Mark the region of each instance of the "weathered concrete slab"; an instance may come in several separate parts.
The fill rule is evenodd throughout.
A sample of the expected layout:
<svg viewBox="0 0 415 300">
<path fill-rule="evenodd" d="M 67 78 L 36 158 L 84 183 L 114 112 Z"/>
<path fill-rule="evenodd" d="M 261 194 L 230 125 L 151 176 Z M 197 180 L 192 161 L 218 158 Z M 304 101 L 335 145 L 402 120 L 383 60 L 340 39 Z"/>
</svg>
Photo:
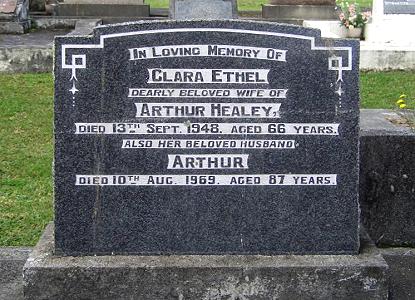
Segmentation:
<svg viewBox="0 0 415 300">
<path fill-rule="evenodd" d="M 0 22 L 0 34 L 23 34 L 25 31 L 24 25 L 23 27 L 22 24 L 18 22 Z"/>
<path fill-rule="evenodd" d="M 46 72 L 51 70 L 53 61 L 53 54 L 51 44 L 55 35 L 59 33 L 63 35 L 69 31 L 56 31 L 52 32 L 48 31 L 39 31 L 23 35 L 0 35 L 0 72 L 8 73 L 19 72 Z"/>
<path fill-rule="evenodd" d="M 103 256 L 59 257 L 53 256 L 53 226 L 49 225 L 41 239 L 30 256 L 24 268 L 25 288 L 25 299 L 112 299 L 116 296 L 119 299 L 249 299 L 387 299 L 387 265 L 376 249 L 366 241 L 362 241 L 362 249 L 359 255 L 306 256 L 212 255 L 202 256 L 198 255 L 190 256 Z"/>
<path fill-rule="evenodd" d="M 0 35 L 0 73 L 45 72 L 49 72 L 52 70 L 53 60 L 52 43 L 55 36 L 64 35 L 86 35 L 91 33 L 94 27 L 101 24 L 101 19 L 59 19 L 45 18 L 34 21 L 37 27 L 42 29 L 23 35 Z"/>
<path fill-rule="evenodd" d="M 384 109 L 360 109 L 361 125 L 360 129 L 361 133 L 361 136 L 374 135 L 411 135 L 412 133 L 411 129 L 405 126 L 402 126 L 391 121 L 395 120 L 399 120 L 400 118 L 396 111 Z"/>
<path fill-rule="evenodd" d="M 121 5 L 111 4 L 72 4 L 60 3 L 56 10 L 56 15 L 59 16 L 79 16 L 77 17 L 88 16 L 101 17 L 105 16 L 118 17 L 148 17 L 150 13 L 150 9 L 149 5 L 137 5 L 125 4 Z"/>
<path fill-rule="evenodd" d="M 75 29 L 71 31 L 71 32 L 66 35 L 71 36 L 79 36 L 91 34 L 93 30 L 93 28 L 102 24 L 102 20 L 98 19 L 81 19 L 76 22 Z"/>
<path fill-rule="evenodd" d="M 360 66 L 361 70 L 374 70 L 378 71 L 393 70 L 415 70 L 415 45 L 408 40 L 405 42 L 392 44 L 387 42 L 383 43 L 371 43 L 366 41 L 362 41 L 360 50 L 361 64 Z"/>
<path fill-rule="evenodd" d="M 28 256 L 31 251 L 31 248 L 17 247 L 7 247 L 5 248 L 0 248 L 0 299 L 5 300 L 18 300 L 23 299 L 23 290 L 22 273 L 23 267 Z"/>
</svg>

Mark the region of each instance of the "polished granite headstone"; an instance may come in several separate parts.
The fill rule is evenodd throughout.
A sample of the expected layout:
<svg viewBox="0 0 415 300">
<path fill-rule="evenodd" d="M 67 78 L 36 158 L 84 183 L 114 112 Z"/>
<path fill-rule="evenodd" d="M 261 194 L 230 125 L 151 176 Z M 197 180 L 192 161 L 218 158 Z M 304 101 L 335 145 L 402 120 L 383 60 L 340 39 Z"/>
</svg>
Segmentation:
<svg viewBox="0 0 415 300">
<path fill-rule="evenodd" d="M 55 252 L 66 255 L 144 254 L 356 254 L 359 248 L 358 231 L 359 218 L 358 199 L 358 150 L 359 108 L 358 72 L 359 42 L 352 40 L 321 40 L 318 30 L 268 23 L 237 21 L 165 21 L 132 23 L 121 25 L 97 27 L 92 37 L 57 37 L 55 45 Z"/>
<path fill-rule="evenodd" d="M 387 14 L 415 14 L 415 0 L 383 0 L 384 4 L 384 13 Z"/>
</svg>

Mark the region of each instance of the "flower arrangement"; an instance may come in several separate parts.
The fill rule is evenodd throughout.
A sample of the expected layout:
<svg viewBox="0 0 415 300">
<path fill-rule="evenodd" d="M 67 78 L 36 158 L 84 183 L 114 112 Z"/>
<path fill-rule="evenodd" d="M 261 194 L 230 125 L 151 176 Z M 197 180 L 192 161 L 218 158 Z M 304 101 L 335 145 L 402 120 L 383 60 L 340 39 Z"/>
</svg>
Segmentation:
<svg viewBox="0 0 415 300">
<path fill-rule="evenodd" d="M 357 28 L 363 28 L 364 26 L 369 20 L 371 16 L 371 12 L 362 12 L 360 6 L 356 3 L 350 3 L 347 1 L 341 0 L 336 2 L 340 7 L 342 12 L 339 15 L 340 20 L 342 25 L 348 29 Z"/>
</svg>

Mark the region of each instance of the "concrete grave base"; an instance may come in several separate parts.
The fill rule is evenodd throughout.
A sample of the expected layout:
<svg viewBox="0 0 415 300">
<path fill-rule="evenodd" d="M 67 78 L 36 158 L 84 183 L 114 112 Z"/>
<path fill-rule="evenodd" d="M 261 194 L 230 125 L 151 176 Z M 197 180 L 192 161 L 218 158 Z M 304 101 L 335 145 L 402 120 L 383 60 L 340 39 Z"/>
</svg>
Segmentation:
<svg viewBox="0 0 415 300">
<path fill-rule="evenodd" d="M 274 256 L 243 255 L 175 256 L 100 256 L 66 257 L 54 256 L 53 226 L 50 224 L 24 266 L 24 289 L 25 299 L 177 299 L 344 299 L 386 299 L 388 294 L 387 275 L 387 264 L 375 248 L 366 241 L 362 241 L 362 249 L 360 255 L 328 255 L 292 256 L 288 255 Z"/>
<path fill-rule="evenodd" d="M 19 300 L 23 298 L 22 287 L 22 269 L 25 262 L 31 251 L 31 248 L 21 247 L 4 247 L 0 249 L 0 300 Z"/>
<path fill-rule="evenodd" d="M 56 10 L 56 16 L 77 16 L 82 17 L 86 16 L 103 17 L 107 16 L 110 17 L 148 17 L 150 14 L 150 5 L 132 4 L 124 4 L 120 5 L 112 4 L 92 4 L 88 3 L 84 4 L 72 4 L 60 3 Z"/>
<path fill-rule="evenodd" d="M 10 22 L 0 21 L 0 34 L 23 34 L 26 32 L 27 32 L 30 27 L 30 21 L 22 22 L 12 21 Z"/>
</svg>

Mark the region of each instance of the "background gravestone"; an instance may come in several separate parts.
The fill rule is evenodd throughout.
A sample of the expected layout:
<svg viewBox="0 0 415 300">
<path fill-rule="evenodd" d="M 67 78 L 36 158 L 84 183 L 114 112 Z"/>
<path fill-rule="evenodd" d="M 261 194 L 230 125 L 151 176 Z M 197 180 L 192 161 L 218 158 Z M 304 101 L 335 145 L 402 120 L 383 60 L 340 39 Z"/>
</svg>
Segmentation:
<svg viewBox="0 0 415 300">
<path fill-rule="evenodd" d="M 271 19 L 278 22 L 302 25 L 304 20 L 331 20 L 338 19 L 336 11 L 336 4 L 334 0 L 292 0 L 294 1 L 286 0 L 269 0 L 268 3 L 262 6 L 262 18 Z"/>
<path fill-rule="evenodd" d="M 212 0 L 208 1 L 202 0 L 170 0 L 169 17 L 172 19 L 180 20 L 193 18 L 194 19 L 237 19 L 237 0 Z"/>
<path fill-rule="evenodd" d="M 358 130 L 359 126 L 358 41 L 322 41 L 317 30 L 266 23 L 227 21 L 171 21 L 98 27 L 92 37 L 58 37 L 55 42 L 55 248 L 57 254 L 78 255 L 113 254 L 356 254 L 358 250 Z"/>
<path fill-rule="evenodd" d="M 405 1 L 399 0 L 383 0 L 384 2 L 384 10 L 385 14 L 415 14 L 415 0 L 403 0 Z"/>
<path fill-rule="evenodd" d="M 371 21 L 365 27 L 365 40 L 370 43 L 382 43 L 381 48 L 388 48 L 390 45 L 394 50 L 397 45 L 401 49 L 412 51 L 415 44 L 415 35 L 409 33 L 415 25 L 415 1 L 413 0 L 402 1 L 384 0 L 373 0 L 372 17 Z"/>
</svg>

